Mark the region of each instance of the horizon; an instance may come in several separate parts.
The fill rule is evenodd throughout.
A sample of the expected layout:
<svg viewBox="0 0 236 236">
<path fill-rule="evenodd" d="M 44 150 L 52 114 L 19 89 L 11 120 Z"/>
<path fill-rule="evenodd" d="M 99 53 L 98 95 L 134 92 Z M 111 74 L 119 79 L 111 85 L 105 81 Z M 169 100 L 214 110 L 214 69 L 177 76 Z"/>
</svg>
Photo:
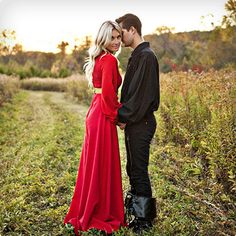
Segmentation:
<svg viewBox="0 0 236 236">
<path fill-rule="evenodd" d="M 79 1 L 69 0 L 66 2 L 62 0 L 53 0 L 49 1 L 43 0 L 39 1 L 35 0 L 0 0 L 0 29 L 7 29 L 16 31 L 16 41 L 22 45 L 24 51 L 34 51 L 58 53 L 57 45 L 63 41 L 69 42 L 68 52 L 75 45 L 79 45 L 87 35 L 93 39 L 102 22 L 109 19 L 114 20 L 120 16 L 130 12 L 137 15 L 141 20 L 143 25 L 142 30 L 144 35 L 153 34 L 158 27 L 165 26 L 176 29 L 172 33 L 181 33 L 195 31 L 211 31 L 216 26 L 220 25 L 223 17 L 226 13 L 224 7 L 226 0 L 211 0 L 207 1 L 199 0 L 198 2 L 192 1 L 182 0 L 177 3 L 173 0 L 167 0 L 164 2 L 157 0 L 153 6 L 152 0 L 146 0 L 144 4 L 142 0 L 137 0 L 135 5 L 125 0 L 113 1 L 104 0 L 93 4 L 93 0 L 89 0 L 81 3 Z"/>
<path fill-rule="evenodd" d="M 60 52 L 60 51 L 58 48 L 57 51 L 48 51 L 32 50 L 25 50 L 23 46 L 23 52 L 32 52 L 47 53 L 59 54 Z M 210 32 L 215 29 L 211 29 L 213 30 L 196 30 L 176 32 L 170 32 L 173 34 L 185 33 L 198 32 Z M 155 32 L 143 35 L 143 37 L 154 34 L 154 33 Z M 72 53 L 72 51 L 67 52 L 69 51 L 67 50 L 66 49 L 66 54 L 68 55 Z M 60 40 L 59 39 L 58 44 L 62 42 L 64 40 Z M 83 38 L 88 36 L 89 35 L 85 35 Z M 71 45 L 73 46 L 76 44 Z M 123 46 L 120 47 L 123 48 Z"/>
</svg>

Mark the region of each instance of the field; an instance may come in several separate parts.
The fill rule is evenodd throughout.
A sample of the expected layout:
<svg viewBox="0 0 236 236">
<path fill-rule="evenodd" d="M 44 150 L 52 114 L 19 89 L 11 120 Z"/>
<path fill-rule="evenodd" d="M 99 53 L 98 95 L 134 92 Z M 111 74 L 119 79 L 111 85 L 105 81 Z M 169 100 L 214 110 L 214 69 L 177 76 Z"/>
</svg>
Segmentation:
<svg viewBox="0 0 236 236">
<path fill-rule="evenodd" d="M 222 70 L 198 74 L 192 73 L 174 72 L 161 75 L 161 105 L 156 115 L 158 123 L 156 134 L 152 143 L 149 169 L 154 195 L 157 199 L 158 214 L 153 230 L 145 235 L 150 236 L 172 236 L 179 235 L 184 236 L 207 235 L 232 236 L 236 235 L 236 162 L 235 127 L 236 115 L 235 109 L 236 99 L 236 72 L 231 70 Z M 0 105 L 0 235 L 13 236 L 17 235 L 54 236 L 70 235 L 63 225 L 63 219 L 68 209 L 74 186 L 84 134 L 84 121 L 89 102 L 90 96 L 84 85 L 79 90 L 77 82 L 72 82 L 62 90 L 52 85 L 51 91 L 38 91 L 26 90 L 21 81 L 4 78 L 0 79 L 0 97 L 4 101 Z M 119 131 L 123 184 L 124 193 L 128 189 L 125 169 L 125 152 L 122 131 Z M 126 229 L 115 234 L 130 236 L 134 235 Z M 30 85 L 30 81 L 25 81 L 29 89 L 34 89 Z M 38 79 L 38 85 L 42 80 Z M 51 81 L 48 81 L 48 89 Z"/>
</svg>

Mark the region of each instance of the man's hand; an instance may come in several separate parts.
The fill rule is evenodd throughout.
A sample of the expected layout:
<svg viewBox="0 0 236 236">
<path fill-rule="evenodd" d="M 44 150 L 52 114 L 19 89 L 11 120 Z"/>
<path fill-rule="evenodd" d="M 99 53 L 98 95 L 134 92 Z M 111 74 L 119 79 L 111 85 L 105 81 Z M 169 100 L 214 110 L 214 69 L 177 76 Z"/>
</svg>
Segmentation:
<svg viewBox="0 0 236 236">
<path fill-rule="evenodd" d="M 126 126 L 126 123 L 122 123 L 118 122 L 117 124 L 121 130 L 124 130 Z"/>
</svg>

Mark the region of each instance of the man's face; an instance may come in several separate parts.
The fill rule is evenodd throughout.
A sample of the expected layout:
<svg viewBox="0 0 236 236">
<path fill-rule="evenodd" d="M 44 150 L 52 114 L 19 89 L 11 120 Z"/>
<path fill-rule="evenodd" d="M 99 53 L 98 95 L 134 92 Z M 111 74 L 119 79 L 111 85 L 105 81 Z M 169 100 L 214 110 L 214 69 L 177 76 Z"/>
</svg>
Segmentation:
<svg viewBox="0 0 236 236">
<path fill-rule="evenodd" d="M 133 34 L 131 28 L 128 32 L 128 30 L 123 28 L 122 26 L 122 22 L 120 25 L 122 29 L 122 41 L 124 46 L 126 47 L 130 47 L 132 45 L 133 41 Z"/>
</svg>

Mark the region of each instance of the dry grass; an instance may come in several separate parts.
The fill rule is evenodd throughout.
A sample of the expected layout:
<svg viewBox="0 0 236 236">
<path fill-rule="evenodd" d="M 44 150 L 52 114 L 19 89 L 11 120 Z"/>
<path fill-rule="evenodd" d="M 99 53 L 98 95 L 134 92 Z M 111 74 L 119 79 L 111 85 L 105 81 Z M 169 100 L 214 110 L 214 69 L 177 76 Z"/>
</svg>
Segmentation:
<svg viewBox="0 0 236 236">
<path fill-rule="evenodd" d="M 18 92 L 20 87 L 19 79 L 15 77 L 5 76 L 7 75 L 0 74 L 0 106 L 5 102 L 10 100 L 14 94 Z"/>
</svg>

